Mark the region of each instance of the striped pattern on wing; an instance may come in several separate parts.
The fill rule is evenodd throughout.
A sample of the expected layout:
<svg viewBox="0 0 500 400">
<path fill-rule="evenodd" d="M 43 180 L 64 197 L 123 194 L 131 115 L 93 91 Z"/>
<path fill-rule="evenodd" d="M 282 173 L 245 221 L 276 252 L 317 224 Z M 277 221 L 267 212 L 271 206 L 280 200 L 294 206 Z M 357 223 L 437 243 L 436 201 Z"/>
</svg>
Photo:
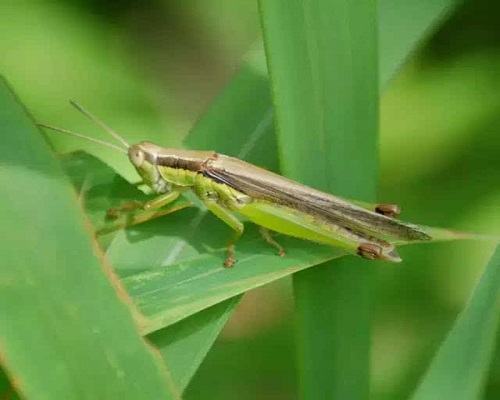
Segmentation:
<svg viewBox="0 0 500 400">
<path fill-rule="evenodd" d="M 334 196 L 309 187 L 238 159 L 218 154 L 216 158 L 207 163 L 202 173 L 217 182 L 226 184 L 253 198 L 265 200 L 292 208 L 327 221 L 342 227 L 371 234 L 378 237 L 385 237 L 407 241 L 416 241 L 431 240 L 430 236 L 417 226 L 394 219 L 365 209 Z"/>
</svg>

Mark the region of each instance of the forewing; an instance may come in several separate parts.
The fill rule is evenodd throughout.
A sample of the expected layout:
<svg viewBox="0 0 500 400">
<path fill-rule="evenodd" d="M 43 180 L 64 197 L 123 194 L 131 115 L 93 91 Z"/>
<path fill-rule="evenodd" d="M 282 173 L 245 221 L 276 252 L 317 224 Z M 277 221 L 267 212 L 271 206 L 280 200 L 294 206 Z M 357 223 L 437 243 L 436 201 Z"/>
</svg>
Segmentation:
<svg viewBox="0 0 500 400">
<path fill-rule="evenodd" d="M 253 198 L 265 200 L 293 208 L 322 219 L 339 226 L 357 231 L 366 232 L 376 236 L 408 241 L 418 241 L 429 240 L 430 236 L 418 227 L 371 211 L 355 205 L 332 195 L 319 191 L 235 158 L 218 154 L 216 159 L 207 164 L 203 172 L 208 177 L 220 183 L 224 183 Z"/>
</svg>

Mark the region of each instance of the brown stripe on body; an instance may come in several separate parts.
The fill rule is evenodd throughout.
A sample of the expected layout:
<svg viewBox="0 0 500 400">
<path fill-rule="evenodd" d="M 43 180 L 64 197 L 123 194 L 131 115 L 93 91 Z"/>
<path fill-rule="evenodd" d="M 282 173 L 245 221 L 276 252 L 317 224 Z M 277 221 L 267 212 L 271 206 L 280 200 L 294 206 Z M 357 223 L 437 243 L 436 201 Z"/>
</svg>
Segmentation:
<svg viewBox="0 0 500 400">
<path fill-rule="evenodd" d="M 181 169 L 196 172 L 202 172 L 207 162 L 217 158 L 217 154 L 213 152 L 197 151 L 181 151 L 177 150 L 175 155 L 174 153 L 166 154 L 156 154 L 156 164 L 162 166 L 168 167 L 176 169 Z"/>
<path fill-rule="evenodd" d="M 193 171 L 195 172 L 200 171 L 202 164 L 203 166 L 203 161 L 196 159 L 191 159 L 181 158 L 174 156 L 161 156 L 157 157 L 157 165 L 178 169 Z"/>
</svg>

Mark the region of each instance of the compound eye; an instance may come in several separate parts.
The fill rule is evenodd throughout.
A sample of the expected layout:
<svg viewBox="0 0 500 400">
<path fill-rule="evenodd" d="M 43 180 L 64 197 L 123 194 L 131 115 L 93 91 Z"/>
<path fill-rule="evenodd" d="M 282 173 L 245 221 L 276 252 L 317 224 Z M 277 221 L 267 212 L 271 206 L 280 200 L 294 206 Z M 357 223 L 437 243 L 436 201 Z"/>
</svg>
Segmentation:
<svg viewBox="0 0 500 400">
<path fill-rule="evenodd" d="M 145 158 L 145 154 L 144 151 L 137 147 L 131 147 L 129 151 L 129 156 L 130 160 L 136 167 L 140 167 L 143 163 Z"/>
</svg>

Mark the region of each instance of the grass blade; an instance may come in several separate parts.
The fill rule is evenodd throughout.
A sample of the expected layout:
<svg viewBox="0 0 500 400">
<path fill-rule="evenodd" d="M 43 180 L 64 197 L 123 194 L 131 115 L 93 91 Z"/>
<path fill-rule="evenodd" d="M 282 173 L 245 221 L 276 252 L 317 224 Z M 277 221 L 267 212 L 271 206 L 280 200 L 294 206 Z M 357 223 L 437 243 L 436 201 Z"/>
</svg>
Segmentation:
<svg viewBox="0 0 500 400">
<path fill-rule="evenodd" d="M 99 264 L 80 211 L 70 185 L 50 151 L 25 111 L 2 81 L 0 85 L 0 126 L 2 141 L 0 148 L 0 185 L 7 189 L 0 199 L 2 268 L 0 268 L 0 336 L 2 344 L 1 362 L 16 390 L 23 398 L 70 399 L 102 399 L 107 398 L 138 399 L 177 398 L 168 378 L 168 372 L 140 335 L 134 322 L 129 300 L 118 285 L 112 283 L 113 274 Z"/>
<path fill-rule="evenodd" d="M 291 3 L 287 1 L 261 0 L 261 15 L 274 99 L 283 172 L 288 176 L 317 188 L 348 197 L 371 201 L 375 198 L 377 170 L 378 85 L 377 76 L 376 10 L 373 2 L 327 1 L 299 1 Z M 369 390 L 371 297 L 371 270 L 376 266 L 351 257 L 295 275 L 294 284 L 297 312 L 297 324 L 301 394 L 303 399 L 332 398 L 368 398 Z"/>
<path fill-rule="evenodd" d="M 221 267 L 225 249 L 213 254 L 208 253 L 164 267 L 156 268 L 150 271 L 126 277 L 123 282 L 143 314 L 147 317 L 143 332 L 148 333 L 173 324 L 204 309 L 252 289 L 315 265 L 344 255 L 342 251 L 324 246 L 315 246 L 295 240 L 283 237 L 279 241 L 294 250 L 284 258 L 279 257 L 263 243 L 248 241 L 240 243 L 240 258 L 236 267 L 229 271 Z"/>
<path fill-rule="evenodd" d="M 413 400 L 441 399 L 445 398 L 461 400 L 480 399 L 490 363 L 495 350 L 497 332 L 500 321 L 500 247 L 499 245 L 486 268 L 467 306 L 458 318 L 436 355 L 419 386 L 413 396 Z"/>
<path fill-rule="evenodd" d="M 172 374 L 173 379 L 180 390 L 185 390 L 188 384 L 227 321 L 231 315 L 234 308 L 239 302 L 242 296 L 236 296 L 232 298 L 200 312 L 171 326 L 156 332 L 148 336 L 148 339 L 152 341 L 159 350 Z"/>
</svg>

